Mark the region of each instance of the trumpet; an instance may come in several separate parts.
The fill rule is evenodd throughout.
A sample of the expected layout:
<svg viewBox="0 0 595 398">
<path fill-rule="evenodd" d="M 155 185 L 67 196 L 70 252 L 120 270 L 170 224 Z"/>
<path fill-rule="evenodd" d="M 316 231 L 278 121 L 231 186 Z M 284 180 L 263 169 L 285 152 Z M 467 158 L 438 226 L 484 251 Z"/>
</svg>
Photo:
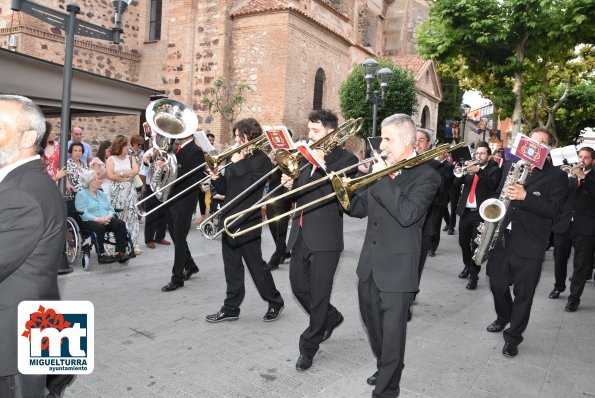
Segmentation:
<svg viewBox="0 0 595 398">
<path fill-rule="evenodd" d="M 576 176 L 573 172 L 574 169 L 579 168 L 584 172 L 585 170 L 585 165 L 579 162 L 580 163 L 566 164 L 562 165 L 559 170 L 561 170 L 567 174 L 568 178 L 576 178 Z"/>
<path fill-rule="evenodd" d="M 465 166 L 463 165 L 459 165 L 455 166 L 453 170 L 453 174 L 458 178 L 463 177 L 464 175 L 469 173 L 468 169 L 472 167 L 477 166 L 479 165 L 479 161 L 474 161 L 474 162 L 470 164 Z"/>
<path fill-rule="evenodd" d="M 344 182 L 345 173 L 351 169 L 372 160 L 373 158 L 366 159 L 356 164 L 335 172 L 331 172 L 327 176 L 311 182 L 291 191 L 227 217 L 224 222 L 224 230 L 230 237 L 235 238 L 268 224 L 322 202 L 336 197 L 341 205 L 347 212 L 350 208 L 350 197 L 353 192 L 361 187 L 369 184 L 393 172 L 406 168 L 412 168 L 420 164 L 430 160 L 444 153 L 450 152 L 466 145 L 464 142 L 451 147 L 449 144 L 443 144 L 411 159 L 401 161 L 382 170 L 357 178 Z M 275 201 L 310 188 L 317 185 L 329 181 L 333 185 L 334 192 L 298 207 L 292 210 L 245 229 L 234 232 L 229 231 L 230 226 L 238 219 L 246 214 L 258 209 Z"/>
<path fill-rule="evenodd" d="M 201 223 L 200 229 L 206 239 L 212 240 L 216 238 L 224 232 L 224 228 L 216 232 L 212 227 L 214 218 L 219 216 L 222 212 L 242 199 L 249 193 L 266 181 L 272 174 L 279 170 L 295 179 L 311 163 L 308 163 L 300 168 L 299 163 L 302 156 L 300 152 L 292 153 L 284 149 L 280 149 L 273 152 L 277 165 L 273 169 L 251 185 L 238 196 L 227 203 L 216 212 L 211 215 Z M 352 136 L 361 130 L 363 123 L 363 118 L 348 120 L 340 126 L 328 133 L 309 146 L 313 149 L 319 148 L 328 153 L 334 148 L 343 144 Z M 252 206 L 253 207 L 263 203 L 274 193 L 284 186 L 280 185 L 271 191 Z"/>
</svg>

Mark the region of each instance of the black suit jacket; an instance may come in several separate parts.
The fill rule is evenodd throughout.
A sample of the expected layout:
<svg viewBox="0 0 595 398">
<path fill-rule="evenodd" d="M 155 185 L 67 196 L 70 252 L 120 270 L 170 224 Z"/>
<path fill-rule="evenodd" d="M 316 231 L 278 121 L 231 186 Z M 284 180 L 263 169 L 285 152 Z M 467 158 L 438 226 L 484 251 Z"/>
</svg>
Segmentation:
<svg viewBox="0 0 595 398">
<path fill-rule="evenodd" d="M 343 238 L 343 214 L 337 200 L 333 198 L 303 210 L 303 240 L 310 251 L 342 251 L 344 247 Z M 327 172 L 338 171 L 356 163 L 358 160 L 356 156 L 344 149 L 335 147 L 325 158 Z M 296 201 L 298 206 L 308 203 L 333 192 L 332 184 L 328 181 L 317 185 L 300 193 Z M 311 176 L 312 169 L 307 166 L 294 183 L 293 190 L 312 181 L 322 178 L 328 174 L 318 167 Z M 297 239 L 300 227 L 300 220 L 301 212 L 295 212 L 288 241 L 288 251 L 290 251 Z M 353 168 L 347 176 L 351 177 L 357 173 L 357 168 Z M 302 159 L 300 167 L 308 162 Z"/>
<path fill-rule="evenodd" d="M 595 235 L 595 172 L 590 171 L 582 181 L 579 187 L 577 178 L 569 178 L 568 181 L 565 200 L 560 214 L 555 217 L 552 230 L 556 233 L 565 233 L 570 226 L 571 220 L 574 222 L 574 227 L 579 234 L 588 235 Z"/>
<path fill-rule="evenodd" d="M 460 178 L 455 178 L 455 185 L 459 185 L 464 184 L 463 189 L 458 202 L 456 213 L 461 216 L 465 210 L 468 198 L 475 175 L 479 177 L 475 191 L 477 207 L 479 209 L 483 201 L 489 198 L 496 196 L 496 192 L 502 176 L 502 170 L 494 160 L 489 160 L 485 168 L 480 170 L 476 173 L 467 174 Z"/>
<path fill-rule="evenodd" d="M 371 275 L 380 291 L 389 292 L 414 292 L 418 290 L 418 266 L 420 257 L 422 230 L 426 212 L 432 201 L 441 183 L 441 177 L 430 165 L 424 164 L 404 171 L 394 179 L 383 177 L 368 188 L 352 196 L 350 215 L 359 218 L 368 217 L 367 229 L 356 273 L 361 281 L 367 281 Z"/>
<path fill-rule="evenodd" d="M 249 188 L 253 184 L 260 179 L 273 168 L 270 158 L 265 153 L 260 150 L 256 150 L 252 155 L 246 156 L 243 160 L 230 164 L 225 170 L 224 178 L 219 178 L 213 182 L 218 193 L 225 195 L 224 206 Z M 245 197 L 228 207 L 222 212 L 221 219 L 223 220 L 228 216 L 249 208 L 253 205 L 262 197 L 264 188 L 266 184 L 266 180 L 260 183 L 257 187 L 250 190 Z M 260 208 L 250 213 L 231 226 L 230 230 L 244 229 L 255 225 L 262 221 L 262 214 Z M 252 239 L 261 235 L 261 227 L 235 239 L 239 243 Z"/>
<path fill-rule="evenodd" d="M 60 258 L 65 246 L 65 224 L 66 218 L 64 202 L 56 185 L 43 169 L 41 160 L 34 160 L 12 170 L 0 184 L 0 359 L 0 377 L 18 373 L 17 364 L 17 334 L 24 325 L 17 325 L 17 307 L 22 300 L 60 300 L 57 279 Z"/>
<path fill-rule="evenodd" d="M 527 195 L 523 201 L 511 201 L 504 220 L 502 228 L 506 229 L 509 223 L 512 223 L 510 239 L 507 249 L 511 250 L 518 256 L 522 258 L 542 260 L 547 247 L 554 217 L 559 214 L 563 204 L 568 182 L 566 173 L 552 166 L 550 162 L 546 161 L 542 170 L 536 168 L 526 180 L 524 185 Z M 512 163 L 507 162 L 499 190 L 500 192 Z M 500 233 L 500 238 L 504 235 Z"/>
<path fill-rule="evenodd" d="M 178 167 L 178 178 L 193 169 L 204 163 L 204 154 L 201 148 L 192 141 L 180 149 L 176 156 Z M 197 184 L 194 189 L 189 190 L 182 195 L 171 202 L 170 205 L 174 211 L 182 210 L 190 212 L 194 212 L 198 202 L 199 188 Z M 176 182 L 171 189 L 169 196 L 171 198 L 188 187 L 198 182 L 205 174 L 200 171 L 196 171 L 189 176 Z"/>
</svg>

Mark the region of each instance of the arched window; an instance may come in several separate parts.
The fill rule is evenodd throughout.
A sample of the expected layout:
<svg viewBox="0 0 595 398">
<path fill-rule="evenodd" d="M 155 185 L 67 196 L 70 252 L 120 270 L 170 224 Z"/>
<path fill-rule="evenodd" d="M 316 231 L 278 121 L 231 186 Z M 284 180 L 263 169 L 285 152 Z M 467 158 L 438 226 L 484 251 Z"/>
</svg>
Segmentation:
<svg viewBox="0 0 595 398">
<path fill-rule="evenodd" d="M 150 5 L 149 36 L 149 41 L 155 41 L 160 40 L 161 30 L 162 6 L 162 0 L 151 0 Z"/>
<path fill-rule="evenodd" d="M 420 124 L 422 128 L 428 128 L 430 124 L 430 115 L 428 106 L 424 106 L 421 116 Z"/>
<path fill-rule="evenodd" d="M 314 88 L 313 104 L 312 109 L 317 110 L 322 109 L 323 101 L 325 74 L 323 70 L 319 68 L 316 73 L 315 79 Z"/>
</svg>

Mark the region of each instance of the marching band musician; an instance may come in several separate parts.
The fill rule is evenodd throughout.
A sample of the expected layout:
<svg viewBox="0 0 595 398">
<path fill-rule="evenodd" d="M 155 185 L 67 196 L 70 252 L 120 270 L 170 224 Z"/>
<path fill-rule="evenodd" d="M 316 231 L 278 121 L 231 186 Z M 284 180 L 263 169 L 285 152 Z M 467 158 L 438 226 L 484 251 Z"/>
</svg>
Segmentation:
<svg viewBox="0 0 595 398">
<path fill-rule="evenodd" d="M 591 264 L 595 250 L 595 176 L 591 171 L 595 155 L 595 151 L 589 147 L 583 147 L 578 151 L 579 165 L 572 168 L 572 177 L 568 181 L 566 196 L 561 213 L 556 216 L 553 227 L 554 237 L 555 284 L 548 298 L 557 299 L 566 287 L 565 283 L 567 272 L 567 263 L 572 248 L 574 248 L 574 269 L 571 280 L 570 293 L 565 310 L 570 313 L 577 310 L 580 303 L 580 298 L 586 282 L 592 271 Z"/>
<path fill-rule="evenodd" d="M 482 220 L 479 214 L 479 209 L 483 201 L 494 196 L 501 178 L 502 172 L 495 161 L 489 159 L 491 151 L 487 142 L 479 142 L 476 149 L 475 154 L 477 165 L 473 165 L 473 161 L 465 161 L 466 171 L 465 175 L 455 179 L 455 185 L 464 185 L 459 200 L 456 213 L 460 216 L 459 225 L 459 242 L 462 252 L 464 267 L 463 271 L 459 274 L 459 278 L 464 279 L 469 277 L 469 281 L 465 288 L 472 290 L 476 289 L 481 266 L 474 263 L 472 259 L 472 255 L 476 245 L 474 241 L 478 233 L 477 229 Z"/>
<path fill-rule="evenodd" d="M 309 324 L 300 337 L 299 345 L 300 355 L 296 364 L 296 369 L 302 371 L 309 368 L 321 342 L 329 338 L 335 328 L 343 322 L 343 316 L 330 302 L 330 298 L 334 276 L 343 247 L 343 215 L 336 200 L 322 203 L 294 214 L 287 247 L 291 251 L 290 272 L 290 283 L 294 294 L 301 305 L 310 316 Z M 305 168 L 295 181 L 286 175 L 282 175 L 282 184 L 291 189 L 324 177 L 327 172 L 336 171 L 357 163 L 357 157 L 343 148 L 335 147 L 326 156 L 323 150 L 316 150 L 320 158 L 324 160 L 326 172 L 317 167 Z M 309 140 L 316 141 L 337 127 L 338 119 L 335 113 L 330 110 L 313 110 L 309 115 L 308 132 Z M 320 184 L 304 192 L 297 197 L 297 207 L 333 192 L 332 184 L 328 183 Z M 308 160 L 302 159 L 301 166 Z M 354 167 L 353 174 L 358 171 Z"/>
<path fill-rule="evenodd" d="M 358 292 L 361 316 L 368 332 L 371 348 L 377 360 L 377 370 L 366 382 L 375 386 L 372 397 L 398 397 L 400 390 L 399 385 L 404 364 L 404 352 L 405 348 L 408 310 L 413 302 L 414 294 L 418 289 L 418 265 L 420 257 L 422 230 L 426 213 L 441 183 L 441 176 L 427 163 L 408 169 L 404 169 L 381 178 L 373 184 L 353 195 L 349 215 L 360 218 L 368 217 L 366 233 L 357 269 L 357 275 L 359 279 Z M 384 119 L 381 125 L 382 142 L 380 148 L 387 156 L 387 164 L 391 165 L 403 160 L 415 157 L 416 128 L 412 119 L 406 114 L 396 114 Z M 372 167 L 374 172 L 387 166 L 380 161 Z"/>
<path fill-rule="evenodd" d="M 224 304 L 218 312 L 206 316 L 206 321 L 215 323 L 225 321 L 238 320 L 240 311 L 240 306 L 245 295 L 243 259 L 261 297 L 268 302 L 268 309 L 262 320 L 268 322 L 277 320 L 284 306 L 284 302 L 276 287 L 270 270 L 262 257 L 261 244 L 261 227 L 240 237 L 234 239 L 224 234 L 222 238 L 222 251 L 227 289 Z M 272 169 L 272 165 L 268 156 L 262 150 L 249 147 L 253 152 L 249 156 L 243 151 L 234 153 L 231 159 L 232 164 L 227 167 L 225 175 L 221 176 L 210 169 L 211 180 L 218 193 L 225 195 L 225 204 L 230 202 Z M 236 145 L 244 144 L 262 135 L 262 129 L 258 122 L 252 118 L 239 120 L 233 127 Z M 236 213 L 252 206 L 261 198 L 266 181 L 242 200 L 223 211 L 222 220 L 228 215 Z M 263 219 L 260 210 L 256 210 L 234 224 L 232 228 L 245 228 L 258 224 Z"/>
<path fill-rule="evenodd" d="M 167 205 L 167 222 L 169 233 L 174 245 L 174 264 L 172 268 L 172 274 L 171 281 L 160 290 L 164 292 L 169 292 L 184 286 L 184 282 L 190 279 L 191 275 L 200 272 L 192 256 L 187 243 L 187 238 L 192 222 L 192 216 L 198 203 L 198 189 L 190 189 Z M 204 163 L 204 154 L 202 150 L 194 141 L 194 134 L 179 141 L 180 142 L 175 154 L 178 167 L 178 177 L 183 175 Z M 201 177 L 199 173 L 195 173 L 174 184 L 169 195 L 172 198 L 190 186 L 197 184 Z M 163 167 L 163 160 L 157 160 L 158 167 Z"/>
<path fill-rule="evenodd" d="M 512 357 L 518 354 L 518 345 L 524 340 L 522 335 L 528 324 L 534 293 L 540 277 L 545 252 L 554 217 L 558 214 L 563 203 L 567 184 L 567 178 L 565 173 L 554 167 L 547 159 L 542 169 L 535 168 L 522 185 L 517 183 L 507 187 L 505 193 L 511 201 L 502 224 L 503 230 L 488 258 L 486 270 L 490 280 L 490 286 L 493 297 L 497 319 L 487 327 L 488 332 L 496 333 L 504 330 L 503 336 L 505 342 L 502 352 L 503 356 Z M 546 128 L 537 128 L 532 131 L 530 138 L 548 146 L 552 143 L 552 134 Z M 499 191 L 503 189 L 511 164 L 507 162 Z M 509 289 L 513 286 L 514 300 Z M 503 330 L 509 322 L 509 329 Z"/>
</svg>

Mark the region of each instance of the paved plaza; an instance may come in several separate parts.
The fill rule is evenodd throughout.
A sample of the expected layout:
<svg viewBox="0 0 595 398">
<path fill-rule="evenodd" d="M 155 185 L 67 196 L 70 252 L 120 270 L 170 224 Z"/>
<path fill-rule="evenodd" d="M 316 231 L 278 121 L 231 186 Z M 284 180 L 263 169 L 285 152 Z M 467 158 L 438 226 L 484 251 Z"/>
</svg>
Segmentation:
<svg viewBox="0 0 595 398">
<path fill-rule="evenodd" d="M 297 398 L 302 397 L 370 397 L 372 389 L 365 381 L 375 370 L 375 363 L 359 313 L 355 270 L 365 230 L 365 221 L 346 217 L 345 222 L 345 247 L 335 279 L 332 302 L 345 315 L 345 321 L 322 346 L 308 372 L 295 371 L 299 336 L 308 323 L 308 317 L 291 294 L 287 262 L 272 274 L 285 302 L 285 308 L 278 321 L 266 323 L 261 320 L 268 307 L 259 296 L 250 278 L 246 276 L 246 295 L 238 321 L 213 324 L 205 322 L 204 316 L 218 311 L 226 294 L 220 241 L 207 241 L 193 228 L 189 236 L 190 248 L 200 270 L 182 289 L 164 294 L 159 289 L 169 281 L 173 256 L 173 246 L 151 250 L 143 246 L 143 253 L 124 267 L 118 264 L 99 265 L 94 254 L 90 273 L 77 266 L 73 273 L 59 277 L 62 298 L 68 300 L 90 300 L 95 306 L 95 369 L 92 374 L 78 377 L 67 391 L 65 397 L 243 397 Z M 547 397 L 580 398 L 595 397 L 595 291 L 591 280 L 586 286 L 579 312 L 564 313 L 567 291 L 557 301 L 546 298 L 554 284 L 552 252 L 547 252 L 541 280 L 535 298 L 530 322 L 517 356 L 511 360 L 502 356 L 503 336 L 486 332 L 486 328 L 495 318 L 492 299 L 483 268 L 477 291 L 465 290 L 466 281 L 456 277 L 462 268 L 458 237 L 443 234 L 436 257 L 428 259 L 421 283 L 421 291 L 413 308 L 413 320 L 409 323 L 404 373 L 401 382 L 401 397 L 457 397 L 480 398 L 511 397 Z M 263 231 L 263 252 L 267 260 L 274 249 L 269 230 Z M 386 244 L 399 237 L 387 237 Z"/>
</svg>

